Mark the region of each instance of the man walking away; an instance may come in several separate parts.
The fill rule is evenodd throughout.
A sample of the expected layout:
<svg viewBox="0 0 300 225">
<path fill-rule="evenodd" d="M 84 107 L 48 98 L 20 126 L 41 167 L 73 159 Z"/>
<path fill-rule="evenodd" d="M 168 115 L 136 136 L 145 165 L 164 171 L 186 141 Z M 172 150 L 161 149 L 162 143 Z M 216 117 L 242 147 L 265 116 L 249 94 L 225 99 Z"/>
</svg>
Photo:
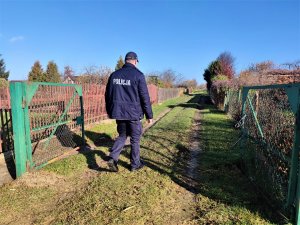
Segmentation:
<svg viewBox="0 0 300 225">
<path fill-rule="evenodd" d="M 153 115 L 148 91 L 145 78 L 142 72 L 138 70 L 136 66 L 139 61 L 136 53 L 132 52 L 128 52 L 125 57 L 125 63 L 123 67 L 110 75 L 106 88 L 105 96 L 106 106 L 106 110 L 110 118 L 116 119 L 117 129 L 119 135 L 110 151 L 108 165 L 111 171 L 116 172 L 119 170 L 117 165 L 120 154 L 125 144 L 127 136 L 130 136 L 131 151 L 130 155 L 131 171 L 141 169 L 144 165 L 140 158 L 140 138 L 142 134 L 142 126 L 141 121 L 145 115 L 148 123 L 152 123 Z"/>
</svg>

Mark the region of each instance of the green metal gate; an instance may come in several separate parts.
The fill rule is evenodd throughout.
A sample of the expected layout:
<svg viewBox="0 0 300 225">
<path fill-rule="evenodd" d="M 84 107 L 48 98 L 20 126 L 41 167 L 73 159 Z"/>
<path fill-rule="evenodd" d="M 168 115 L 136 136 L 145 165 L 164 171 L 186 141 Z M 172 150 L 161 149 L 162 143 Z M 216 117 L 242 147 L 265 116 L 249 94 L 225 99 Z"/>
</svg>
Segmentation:
<svg viewBox="0 0 300 225">
<path fill-rule="evenodd" d="M 242 124 L 242 137 L 241 155 L 243 160 L 243 164 L 249 177 L 262 188 L 263 192 L 268 195 L 269 199 L 272 199 L 274 204 L 280 207 L 285 213 L 294 218 L 297 224 L 300 224 L 299 206 L 300 196 L 300 166 L 299 162 L 300 144 L 300 84 L 293 84 L 291 85 L 248 86 L 243 88 L 242 95 L 242 114 L 240 124 Z"/>
<path fill-rule="evenodd" d="M 83 106 L 82 89 L 81 85 L 52 83 L 32 82 L 10 82 L 11 104 L 13 121 L 16 173 L 18 178 L 25 172 L 30 169 L 39 168 L 47 164 L 50 160 L 84 144 L 84 117 Z"/>
</svg>

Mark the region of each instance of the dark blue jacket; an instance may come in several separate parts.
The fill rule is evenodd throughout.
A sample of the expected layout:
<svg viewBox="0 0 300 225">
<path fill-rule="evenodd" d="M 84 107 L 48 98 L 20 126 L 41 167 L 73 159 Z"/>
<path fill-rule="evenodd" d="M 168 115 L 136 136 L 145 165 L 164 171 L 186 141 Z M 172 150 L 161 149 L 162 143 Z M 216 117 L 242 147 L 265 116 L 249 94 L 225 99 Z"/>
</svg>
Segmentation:
<svg viewBox="0 0 300 225">
<path fill-rule="evenodd" d="M 106 88 L 105 96 L 106 106 L 106 110 L 110 118 L 120 120 L 139 120 L 143 118 L 145 113 L 147 119 L 152 119 L 153 117 L 148 89 L 146 83 L 145 78 L 142 72 L 137 69 L 134 65 L 129 63 L 125 63 L 125 65 L 120 69 L 112 73 L 109 78 Z"/>
</svg>

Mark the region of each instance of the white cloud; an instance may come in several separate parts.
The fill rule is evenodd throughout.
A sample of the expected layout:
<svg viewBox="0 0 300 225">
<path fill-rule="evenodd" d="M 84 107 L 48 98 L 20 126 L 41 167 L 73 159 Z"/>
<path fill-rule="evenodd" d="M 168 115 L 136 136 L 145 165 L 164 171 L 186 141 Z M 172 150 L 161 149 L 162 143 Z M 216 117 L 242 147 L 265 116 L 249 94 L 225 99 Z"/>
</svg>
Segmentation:
<svg viewBox="0 0 300 225">
<path fill-rule="evenodd" d="M 24 40 L 24 37 L 22 36 L 15 36 L 11 38 L 8 40 L 12 43 Z"/>
</svg>

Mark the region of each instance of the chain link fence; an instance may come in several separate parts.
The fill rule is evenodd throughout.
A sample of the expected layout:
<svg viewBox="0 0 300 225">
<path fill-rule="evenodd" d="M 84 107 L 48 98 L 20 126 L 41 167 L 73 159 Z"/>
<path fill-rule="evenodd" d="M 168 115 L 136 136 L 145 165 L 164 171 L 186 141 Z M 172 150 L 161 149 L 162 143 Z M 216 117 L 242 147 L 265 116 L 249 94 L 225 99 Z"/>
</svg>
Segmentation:
<svg viewBox="0 0 300 225">
<path fill-rule="evenodd" d="M 300 206 L 297 206 L 297 192 L 299 192 L 299 181 L 297 186 L 299 162 L 299 146 L 294 147 L 297 140 L 295 129 L 298 126 L 296 122 L 296 112 L 298 110 L 299 95 L 296 89 L 300 91 L 298 86 L 293 87 L 288 85 L 274 85 L 270 86 L 249 86 L 242 89 L 230 90 L 226 92 L 224 103 L 224 109 L 236 122 L 236 127 L 241 128 L 241 134 L 240 145 L 242 161 L 241 167 L 250 179 L 278 210 L 283 213 L 288 217 L 295 217 L 295 211 Z M 298 106 L 293 109 L 292 104 Z M 294 94 L 291 94 L 293 90 Z"/>
<path fill-rule="evenodd" d="M 80 117 L 81 113 L 79 98 L 74 87 L 66 86 L 55 86 L 39 85 L 28 107 L 29 112 L 30 130 L 30 137 L 32 145 L 32 159 L 35 166 L 38 166 L 78 146 L 80 146 L 81 142 L 79 131 L 80 127 L 76 121 Z"/>
<path fill-rule="evenodd" d="M 288 195 L 291 156 L 294 140 L 295 117 L 288 100 L 288 97 L 284 89 L 273 89 L 255 90 L 251 89 L 248 94 L 247 100 L 245 104 L 244 118 L 244 131 L 246 135 L 243 141 L 242 156 L 244 169 L 251 180 L 255 182 L 261 189 L 274 203 L 279 209 L 283 209 L 283 207 L 286 203 Z"/>
</svg>

